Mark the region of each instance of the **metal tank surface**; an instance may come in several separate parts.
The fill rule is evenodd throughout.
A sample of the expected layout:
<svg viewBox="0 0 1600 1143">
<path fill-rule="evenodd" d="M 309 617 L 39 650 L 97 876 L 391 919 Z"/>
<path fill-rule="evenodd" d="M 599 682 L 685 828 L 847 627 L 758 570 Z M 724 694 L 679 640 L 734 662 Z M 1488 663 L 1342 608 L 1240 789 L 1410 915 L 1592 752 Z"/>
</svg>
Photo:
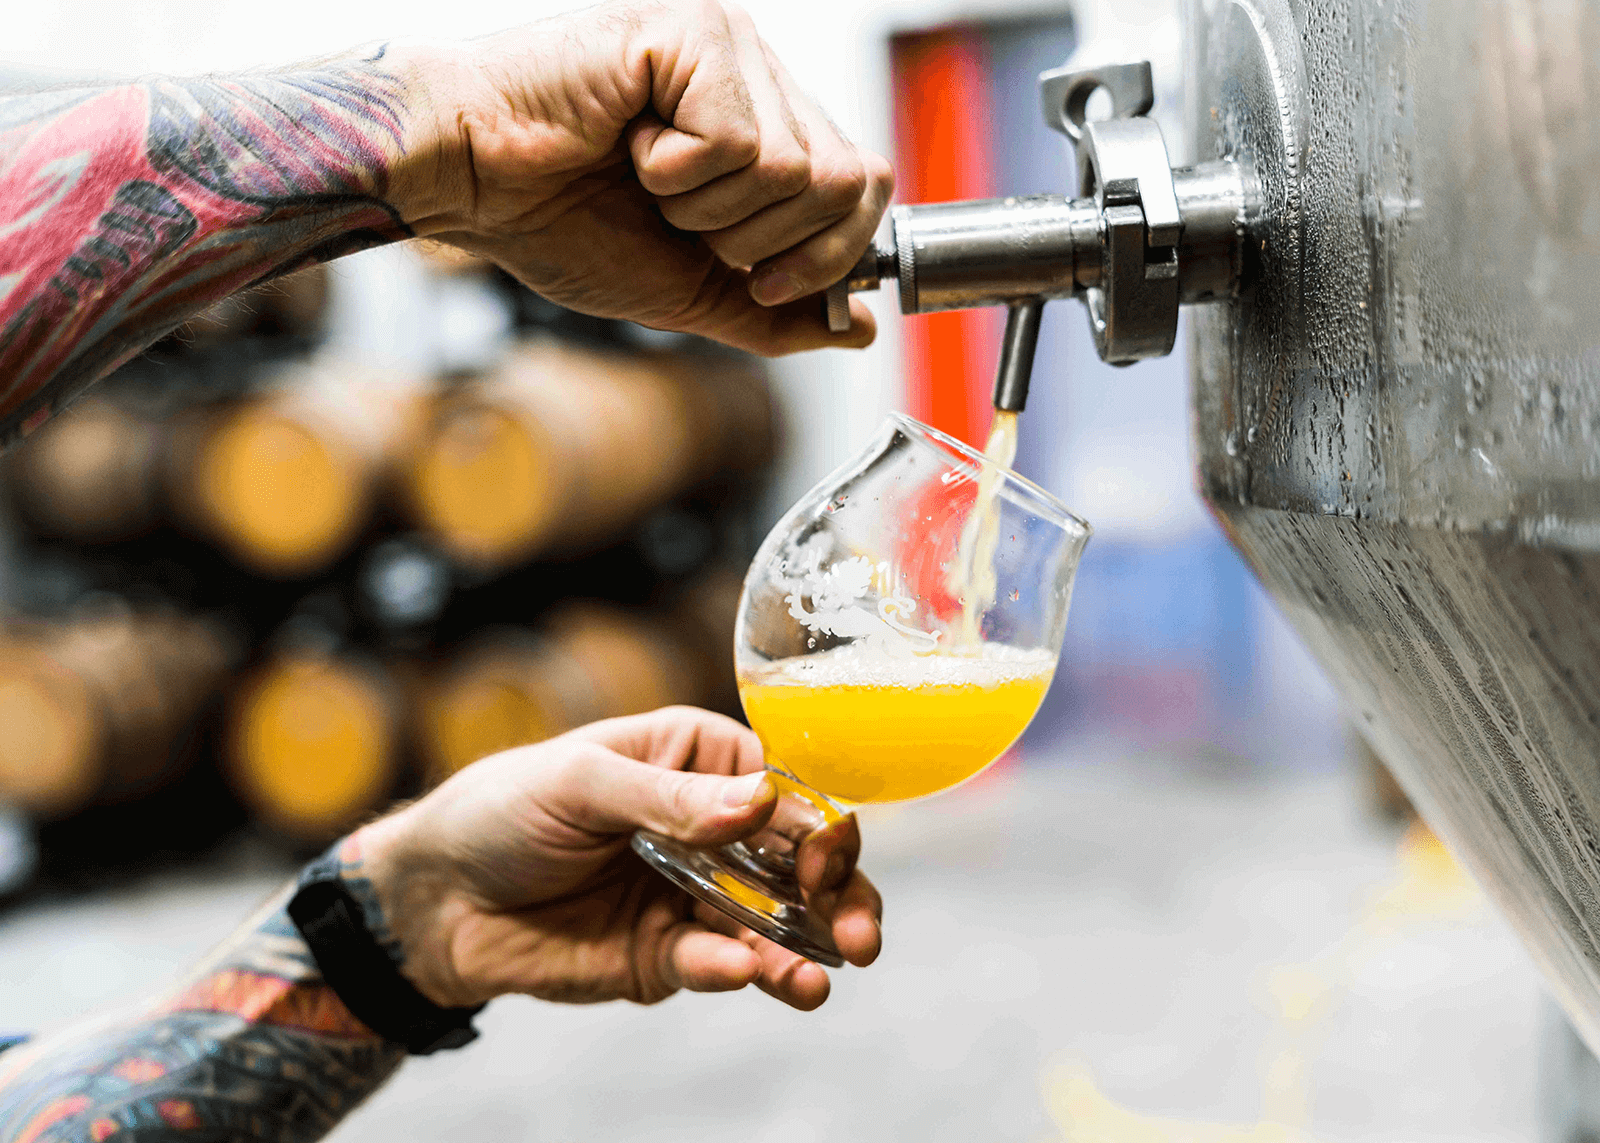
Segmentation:
<svg viewBox="0 0 1600 1143">
<path fill-rule="evenodd" d="M 1600 0 L 1187 0 L 1191 159 L 1236 158 L 1258 203 L 1247 227 L 1245 288 L 1237 300 L 1192 311 L 1194 420 L 1201 492 L 1327 671 L 1425 814 L 1515 924 L 1592 1049 L 1600 1043 Z"/>
</svg>

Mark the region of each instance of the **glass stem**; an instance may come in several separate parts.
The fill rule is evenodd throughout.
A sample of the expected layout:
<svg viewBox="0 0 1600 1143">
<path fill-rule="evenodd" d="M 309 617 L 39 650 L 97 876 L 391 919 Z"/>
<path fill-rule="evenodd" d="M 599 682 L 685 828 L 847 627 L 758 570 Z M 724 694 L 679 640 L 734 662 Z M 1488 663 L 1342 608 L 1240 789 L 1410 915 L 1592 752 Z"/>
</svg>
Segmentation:
<svg viewBox="0 0 1600 1143">
<path fill-rule="evenodd" d="M 796 855 L 806 839 L 822 827 L 844 819 L 845 815 L 824 796 L 784 773 L 768 768 L 768 775 L 778 789 L 777 805 L 772 817 L 763 828 L 748 838 L 724 847 L 724 852 L 739 866 L 763 879 L 775 876 L 791 880 L 795 875 Z"/>
</svg>

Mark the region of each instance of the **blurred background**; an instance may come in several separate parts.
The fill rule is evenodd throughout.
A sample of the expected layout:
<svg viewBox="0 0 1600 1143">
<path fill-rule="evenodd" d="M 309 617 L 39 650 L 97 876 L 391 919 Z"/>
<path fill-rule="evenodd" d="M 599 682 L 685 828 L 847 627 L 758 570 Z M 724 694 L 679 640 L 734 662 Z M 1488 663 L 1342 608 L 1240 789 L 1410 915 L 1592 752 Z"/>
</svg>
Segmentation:
<svg viewBox="0 0 1600 1143">
<path fill-rule="evenodd" d="M 40 1028 L 157 986 L 224 933 L 303 858 L 380 809 L 489 753 L 597 718 L 687 701 L 738 714 L 731 670 L 732 619 L 744 566 L 780 512 L 900 408 L 981 446 L 1001 325 L 984 311 L 905 318 L 873 294 L 882 334 L 872 349 L 762 362 L 705 343 L 562 311 L 473 259 L 412 243 L 358 255 L 220 305 L 121 371 L 4 461 L 0 641 L 0 1031 Z M 677 998 L 652 1010 L 495 1004 L 473 1048 L 409 1064 L 401 1078 L 338 1131 L 337 1139 L 621 1139 L 1392 1140 L 1582 1139 L 1590 1061 L 1542 999 L 1531 965 L 1343 719 L 1330 691 L 1190 489 L 1185 352 L 1118 371 L 1100 364 L 1079 306 L 1048 307 L 1017 466 L 1094 523 L 1060 669 L 1045 707 L 1018 748 L 979 781 L 934 801 L 868 812 L 866 862 L 888 897 L 886 955 L 871 971 L 840 973 L 828 1008 L 803 1017 L 759 996 Z M 1072 151 L 1040 121 L 1034 78 L 1071 55 L 1152 59 L 1169 143 L 1181 140 L 1181 26 L 1175 0 L 818 0 L 805 6 L 749 0 L 761 31 L 840 127 L 895 160 L 901 202 L 1064 190 L 1074 184 Z M 392 35 L 471 36 L 566 7 L 560 3 L 348 4 L 58 0 L 12 12 L 0 51 L 0 91 L 150 72 L 196 73 L 278 63 Z"/>
</svg>

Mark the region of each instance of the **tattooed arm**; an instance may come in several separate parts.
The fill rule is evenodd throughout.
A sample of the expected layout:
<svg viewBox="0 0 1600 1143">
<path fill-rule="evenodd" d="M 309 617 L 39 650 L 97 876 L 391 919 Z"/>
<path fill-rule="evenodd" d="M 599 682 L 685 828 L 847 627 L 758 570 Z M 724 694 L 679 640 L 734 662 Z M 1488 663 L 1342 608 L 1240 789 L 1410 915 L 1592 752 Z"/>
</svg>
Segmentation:
<svg viewBox="0 0 1600 1143">
<path fill-rule="evenodd" d="M 561 1001 L 659 1001 L 680 988 L 727 992 L 753 983 L 798 1009 L 816 1008 L 829 993 L 826 972 L 685 897 L 631 854 L 627 838 L 642 826 L 696 845 L 722 844 L 750 833 L 769 817 L 776 799 L 753 732 L 731 720 L 688 708 L 596 723 L 555 740 L 481 760 L 415 804 L 360 831 L 339 848 L 342 875 L 401 972 L 437 1005 L 465 1007 L 511 991 Z M 358 1022 L 326 983 L 284 910 L 285 893 L 172 994 L 112 1022 L 31 1042 L 0 1055 L 0 1142 L 217 1140 L 298 1143 L 319 1138 L 396 1070 L 405 1053 Z M 878 952 L 880 901 L 854 863 L 860 840 L 851 822 L 798 871 L 820 911 L 833 913 L 835 942 L 853 963 L 867 965 Z"/>
<path fill-rule="evenodd" d="M 320 260 L 411 234 L 408 221 L 390 201 L 392 177 L 407 155 L 428 154 L 428 144 L 412 132 L 414 98 L 382 48 L 370 56 L 284 72 L 223 79 L 159 79 L 117 87 L 63 91 L 0 99 L 0 441 L 26 431 L 86 386 L 207 305 L 230 293 Z"/>
<path fill-rule="evenodd" d="M 406 1053 L 363 1027 L 320 979 L 309 953 L 284 911 L 288 889 L 237 934 L 177 993 L 117 1021 L 19 1046 L 0 1058 L 0 1140 L 177 1140 L 188 1137 L 216 1140 L 302 1141 L 318 1139 L 396 1070 Z"/>
<path fill-rule="evenodd" d="M 438 237 L 489 257 L 544 294 L 581 311 L 698 333 L 767 354 L 871 341 L 872 318 L 858 301 L 852 331 L 830 336 L 810 295 L 845 274 L 868 243 L 887 202 L 892 179 L 885 161 L 846 142 L 814 103 L 802 96 L 742 12 L 711 0 L 693 4 L 618 0 L 594 9 L 459 45 L 399 44 L 284 71 L 191 80 L 170 79 L 0 99 L 0 444 L 33 427 L 86 386 L 218 298 L 308 264 L 411 235 Z"/>
</svg>

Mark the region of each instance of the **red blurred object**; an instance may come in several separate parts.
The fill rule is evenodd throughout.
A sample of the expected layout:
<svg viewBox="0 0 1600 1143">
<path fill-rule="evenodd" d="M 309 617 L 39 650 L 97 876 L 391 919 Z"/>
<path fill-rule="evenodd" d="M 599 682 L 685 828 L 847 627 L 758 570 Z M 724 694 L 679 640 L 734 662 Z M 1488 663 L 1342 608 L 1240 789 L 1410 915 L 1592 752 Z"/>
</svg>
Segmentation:
<svg viewBox="0 0 1600 1143">
<path fill-rule="evenodd" d="M 924 609 L 948 622 L 961 613 L 963 603 L 948 587 L 949 571 L 941 557 L 957 550 L 962 529 L 976 500 L 977 482 L 970 479 L 951 484 L 932 480 L 910 497 L 900 509 L 902 513 L 898 561 L 900 573 L 915 592 L 919 610 Z"/>
<path fill-rule="evenodd" d="M 985 197 L 994 193 L 994 157 L 988 143 L 993 124 L 988 90 L 989 58 L 981 31 L 974 26 L 955 26 L 928 32 L 899 35 L 891 41 L 891 52 L 898 198 L 907 202 L 936 202 Z M 995 315 L 983 309 L 909 317 L 903 326 L 908 412 L 919 419 L 981 449 L 985 444 L 992 412 L 990 397 L 1000 332 Z"/>
</svg>

